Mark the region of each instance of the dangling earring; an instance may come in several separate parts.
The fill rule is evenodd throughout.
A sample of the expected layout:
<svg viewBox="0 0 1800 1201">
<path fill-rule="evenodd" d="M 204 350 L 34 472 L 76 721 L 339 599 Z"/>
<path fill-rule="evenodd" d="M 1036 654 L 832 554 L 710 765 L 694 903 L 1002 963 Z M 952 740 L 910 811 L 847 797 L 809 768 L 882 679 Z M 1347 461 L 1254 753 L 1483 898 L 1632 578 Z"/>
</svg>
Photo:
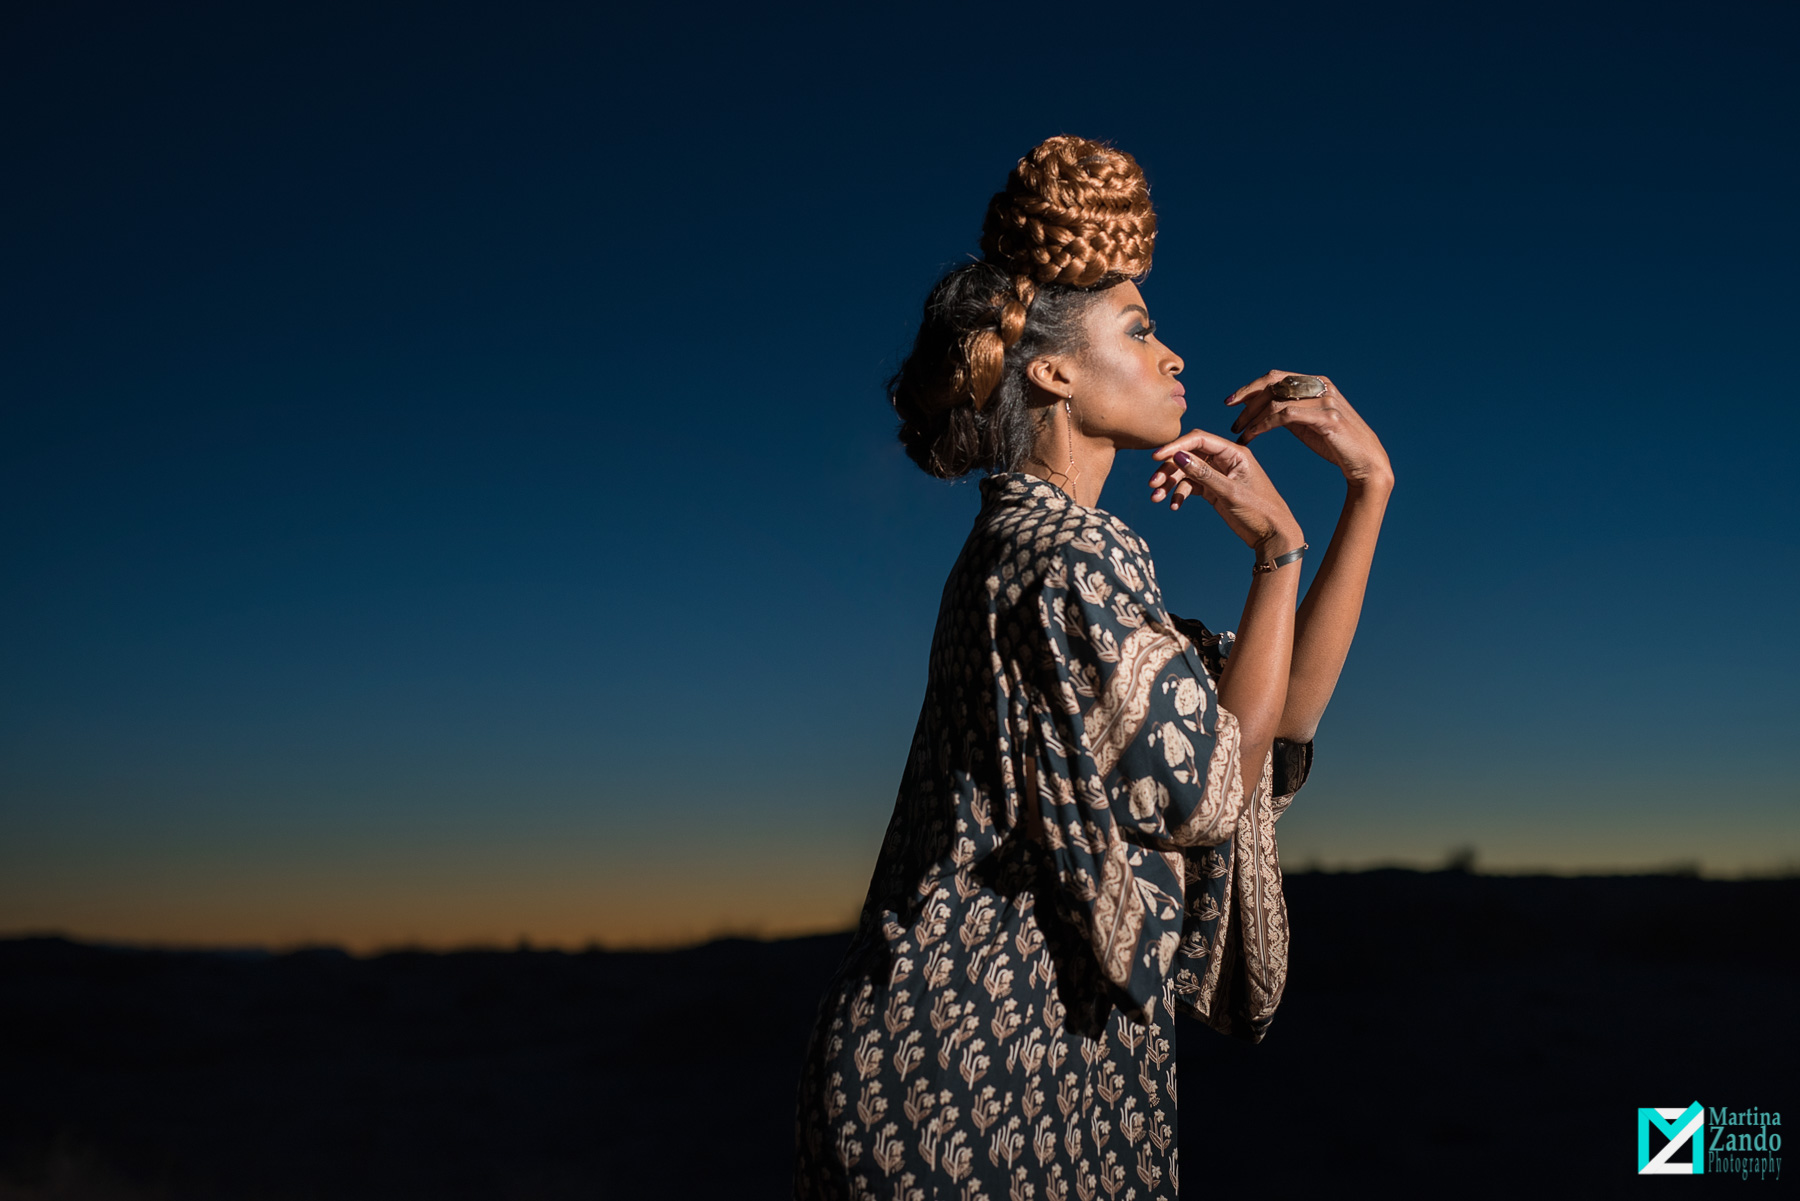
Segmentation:
<svg viewBox="0 0 1800 1201">
<path fill-rule="evenodd" d="M 1074 423 L 1072 412 L 1072 391 L 1065 399 L 1065 412 L 1068 418 L 1069 424 L 1067 435 L 1068 444 L 1069 464 L 1070 493 L 1072 499 L 1076 478 L 1076 470 L 1073 449 Z"/>
</svg>

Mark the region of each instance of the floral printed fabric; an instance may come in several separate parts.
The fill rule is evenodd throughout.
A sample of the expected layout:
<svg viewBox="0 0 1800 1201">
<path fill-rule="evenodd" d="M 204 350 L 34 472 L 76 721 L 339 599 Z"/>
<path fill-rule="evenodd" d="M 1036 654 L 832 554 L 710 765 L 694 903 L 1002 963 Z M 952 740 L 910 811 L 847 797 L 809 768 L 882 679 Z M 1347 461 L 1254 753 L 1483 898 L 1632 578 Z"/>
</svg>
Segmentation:
<svg viewBox="0 0 1800 1201">
<path fill-rule="evenodd" d="M 1006 472 L 982 481 L 983 508 L 944 589 L 923 708 L 857 934 L 822 1004 L 800 1083 L 795 1196 L 812 1199 L 1078 1201 L 1174 1198 L 1178 1187 L 1173 1014 L 1183 1011 L 1226 1033 L 1258 1042 L 1278 1004 L 1286 973 L 1287 929 L 1273 825 L 1311 769 L 1311 745 L 1275 744 L 1252 796 L 1243 795 L 1237 719 L 1217 704 L 1216 680 L 1229 639 L 1165 611 L 1145 545 L 1123 522 L 1030 475 Z"/>
</svg>

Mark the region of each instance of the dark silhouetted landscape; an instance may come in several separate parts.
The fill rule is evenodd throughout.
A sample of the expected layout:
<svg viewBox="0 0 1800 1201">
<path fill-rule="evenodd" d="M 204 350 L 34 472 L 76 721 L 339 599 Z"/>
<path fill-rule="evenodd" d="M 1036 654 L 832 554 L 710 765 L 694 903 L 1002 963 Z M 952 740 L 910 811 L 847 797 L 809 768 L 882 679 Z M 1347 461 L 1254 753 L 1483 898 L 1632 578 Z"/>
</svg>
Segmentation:
<svg viewBox="0 0 1800 1201">
<path fill-rule="evenodd" d="M 819 994 L 847 940 L 842 935 L 769 942 L 730 940 L 668 953 L 510 951 L 350 956 L 334 951 L 204 953 L 112 948 L 39 937 L 0 943 L 0 1199 L 351 1199 L 784 1198 L 796 1071 Z M 1647 1183 L 1634 1175 L 1636 1108 L 1701 1103 L 1788 1111 L 1795 1079 L 1800 879 L 1720 882 L 1681 876 L 1555 878 L 1389 870 L 1289 876 L 1293 945 L 1287 997 L 1262 1045 L 1239 1044 L 1185 1021 L 1180 1032 L 1183 1173 L 1190 1195 L 1642 1195 Z M 1688 1188 L 1774 1188 L 1773 1182 L 1712 1175 Z"/>
</svg>

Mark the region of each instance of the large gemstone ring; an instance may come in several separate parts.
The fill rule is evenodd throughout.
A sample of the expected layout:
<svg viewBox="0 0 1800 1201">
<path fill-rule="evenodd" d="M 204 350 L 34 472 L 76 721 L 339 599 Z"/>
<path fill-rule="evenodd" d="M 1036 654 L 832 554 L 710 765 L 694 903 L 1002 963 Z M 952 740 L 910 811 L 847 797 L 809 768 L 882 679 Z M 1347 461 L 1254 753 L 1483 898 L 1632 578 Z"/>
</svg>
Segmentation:
<svg viewBox="0 0 1800 1201">
<path fill-rule="evenodd" d="M 1322 395 L 1326 392 L 1327 386 L 1321 378 L 1305 375 L 1290 375 L 1270 385 L 1270 392 L 1276 399 L 1287 400 L 1312 398 Z"/>
</svg>

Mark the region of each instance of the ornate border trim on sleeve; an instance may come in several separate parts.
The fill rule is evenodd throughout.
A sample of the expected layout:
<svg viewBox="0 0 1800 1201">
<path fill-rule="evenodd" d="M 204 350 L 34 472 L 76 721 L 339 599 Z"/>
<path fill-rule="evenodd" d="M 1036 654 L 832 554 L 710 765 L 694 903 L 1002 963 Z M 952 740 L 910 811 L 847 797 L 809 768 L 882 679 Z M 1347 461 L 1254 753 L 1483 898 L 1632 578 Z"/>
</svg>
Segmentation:
<svg viewBox="0 0 1800 1201">
<path fill-rule="evenodd" d="M 1103 777 L 1110 772 L 1140 731 L 1151 705 L 1151 684 L 1173 657 L 1184 649 L 1185 638 L 1152 620 L 1128 636 L 1119 648 L 1119 667 L 1109 676 L 1104 693 L 1091 709 L 1086 724 L 1087 741 L 1094 758 L 1096 769 Z"/>
<path fill-rule="evenodd" d="M 1201 845 L 1216 844 L 1230 837 L 1245 807 L 1241 759 L 1241 729 L 1238 718 L 1221 704 L 1217 708 L 1213 748 L 1206 767 L 1207 775 L 1200 801 L 1186 820 L 1170 834 L 1172 841 L 1178 845 Z"/>
</svg>

